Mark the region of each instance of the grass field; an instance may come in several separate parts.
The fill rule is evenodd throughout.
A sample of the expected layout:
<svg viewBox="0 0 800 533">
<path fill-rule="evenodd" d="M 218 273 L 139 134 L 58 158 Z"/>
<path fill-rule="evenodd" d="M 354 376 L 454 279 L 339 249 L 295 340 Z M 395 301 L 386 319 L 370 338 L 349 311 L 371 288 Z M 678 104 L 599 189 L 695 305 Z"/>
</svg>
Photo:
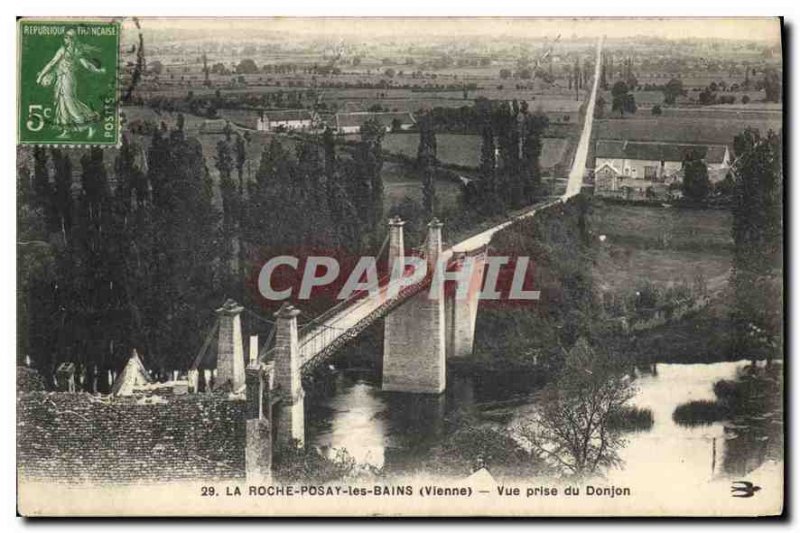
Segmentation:
<svg viewBox="0 0 800 533">
<path fill-rule="evenodd" d="M 745 112 L 724 112 L 713 110 L 706 111 L 694 109 L 678 115 L 657 117 L 649 114 L 638 114 L 620 119 L 604 119 L 595 121 L 593 139 L 611 139 L 692 143 L 727 144 L 732 147 L 734 137 L 748 127 L 755 128 L 764 132 L 770 129 L 781 130 L 782 120 L 780 113 L 764 113 L 756 114 Z"/>
<path fill-rule="evenodd" d="M 590 226 L 596 240 L 605 235 L 605 241 L 599 243 L 594 272 L 596 283 L 605 291 L 630 291 L 646 281 L 666 286 L 684 282 L 690 284 L 701 274 L 713 292 L 726 285 L 732 258 L 731 215 L 728 211 L 631 206 L 606 204 L 598 201 L 593 204 Z"/>
<path fill-rule="evenodd" d="M 405 199 L 409 199 L 421 206 L 423 197 L 422 192 L 422 184 L 418 177 L 406 171 L 400 163 L 385 162 L 382 171 L 382 175 L 384 186 L 384 207 L 387 213 L 392 213 Z M 461 193 L 461 186 L 455 182 L 443 179 L 437 179 L 435 183 L 437 201 L 439 208 L 447 210 L 458 208 Z"/>
<path fill-rule="evenodd" d="M 481 138 L 477 135 L 437 134 L 437 157 L 443 164 L 454 164 L 472 167 L 478 167 L 480 162 Z M 398 134 L 386 134 L 383 143 L 383 148 L 390 152 L 397 153 L 416 158 L 419 141 L 419 134 Z M 542 154 L 540 160 L 541 167 L 547 169 L 562 161 L 566 155 L 569 144 L 568 140 L 563 138 L 544 138 L 543 143 Z"/>
</svg>

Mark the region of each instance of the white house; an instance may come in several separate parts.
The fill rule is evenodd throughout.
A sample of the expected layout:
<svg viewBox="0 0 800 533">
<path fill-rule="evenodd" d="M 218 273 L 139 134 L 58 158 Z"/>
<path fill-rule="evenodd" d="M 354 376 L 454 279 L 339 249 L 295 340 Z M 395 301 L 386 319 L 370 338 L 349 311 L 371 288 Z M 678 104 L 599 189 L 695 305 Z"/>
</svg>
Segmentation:
<svg viewBox="0 0 800 533">
<path fill-rule="evenodd" d="M 317 116 L 314 112 L 303 109 L 298 110 L 287 110 L 261 111 L 256 122 L 256 129 L 259 131 L 275 131 L 281 128 L 287 130 L 303 131 L 312 129 L 314 124 L 318 122 Z"/>
<path fill-rule="evenodd" d="M 399 129 L 405 131 L 412 129 L 416 123 L 416 121 L 411 113 L 405 112 L 353 112 L 349 113 L 337 113 L 335 117 L 335 128 L 338 134 L 348 134 L 359 133 L 361 126 L 366 122 L 371 119 L 375 120 L 384 127 L 387 132 L 391 132 L 395 129 Z"/>
<path fill-rule="evenodd" d="M 726 145 L 718 145 L 607 140 L 598 140 L 595 147 L 595 192 L 602 194 L 629 193 L 644 194 L 649 189 L 656 191 L 682 180 L 683 162 L 690 157 L 699 158 L 706 163 L 711 181 L 718 181 L 724 178 L 731 161 L 729 149 Z"/>
</svg>

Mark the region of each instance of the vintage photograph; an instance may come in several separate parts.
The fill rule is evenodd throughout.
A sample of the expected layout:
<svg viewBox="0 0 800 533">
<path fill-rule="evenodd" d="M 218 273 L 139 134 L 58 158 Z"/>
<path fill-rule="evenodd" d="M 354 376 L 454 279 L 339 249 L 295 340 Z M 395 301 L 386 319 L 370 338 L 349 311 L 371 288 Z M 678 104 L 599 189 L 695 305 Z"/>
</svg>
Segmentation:
<svg viewBox="0 0 800 533">
<path fill-rule="evenodd" d="M 17 510 L 22 516 L 515 516 L 774 517 L 784 513 L 784 114 L 783 21 L 779 18 L 58 18 L 21 18 L 17 21 L 16 300 L 16 414 Z"/>
</svg>

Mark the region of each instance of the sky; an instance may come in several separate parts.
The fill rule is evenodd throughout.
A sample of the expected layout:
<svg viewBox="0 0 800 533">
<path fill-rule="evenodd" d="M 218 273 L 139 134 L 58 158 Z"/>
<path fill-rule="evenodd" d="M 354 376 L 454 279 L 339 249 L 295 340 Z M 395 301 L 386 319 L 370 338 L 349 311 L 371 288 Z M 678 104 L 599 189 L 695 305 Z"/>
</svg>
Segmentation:
<svg viewBox="0 0 800 533">
<path fill-rule="evenodd" d="M 680 39 L 688 38 L 743 39 L 760 41 L 769 44 L 780 44 L 780 24 L 778 18 L 661 18 L 635 19 L 613 18 L 598 19 L 564 18 L 482 18 L 237 18 L 140 19 L 143 30 L 164 36 L 174 29 L 182 29 L 175 36 L 176 40 L 193 37 L 232 38 L 253 38 L 268 31 L 293 33 L 303 37 L 322 36 L 360 36 L 369 37 L 426 35 L 431 36 L 507 36 L 513 38 L 531 37 L 537 39 L 561 34 L 564 40 L 572 37 L 595 38 L 604 35 L 611 39 L 640 36 Z"/>
</svg>

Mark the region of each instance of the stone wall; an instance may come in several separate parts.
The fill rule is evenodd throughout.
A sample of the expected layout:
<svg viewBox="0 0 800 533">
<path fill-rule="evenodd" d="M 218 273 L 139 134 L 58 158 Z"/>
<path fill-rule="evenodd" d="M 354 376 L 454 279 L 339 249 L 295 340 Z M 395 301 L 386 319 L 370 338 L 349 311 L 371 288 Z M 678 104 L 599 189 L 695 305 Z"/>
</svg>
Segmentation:
<svg viewBox="0 0 800 533">
<path fill-rule="evenodd" d="M 17 398 L 17 456 L 19 477 L 94 482 L 100 481 L 127 482 L 150 480 L 165 481 L 179 479 L 227 479 L 244 477 L 245 453 L 245 401 L 233 400 L 222 394 L 201 394 L 172 397 L 168 399 L 135 397 L 121 398 L 93 396 L 85 393 L 39 392 L 19 392 Z"/>
</svg>

